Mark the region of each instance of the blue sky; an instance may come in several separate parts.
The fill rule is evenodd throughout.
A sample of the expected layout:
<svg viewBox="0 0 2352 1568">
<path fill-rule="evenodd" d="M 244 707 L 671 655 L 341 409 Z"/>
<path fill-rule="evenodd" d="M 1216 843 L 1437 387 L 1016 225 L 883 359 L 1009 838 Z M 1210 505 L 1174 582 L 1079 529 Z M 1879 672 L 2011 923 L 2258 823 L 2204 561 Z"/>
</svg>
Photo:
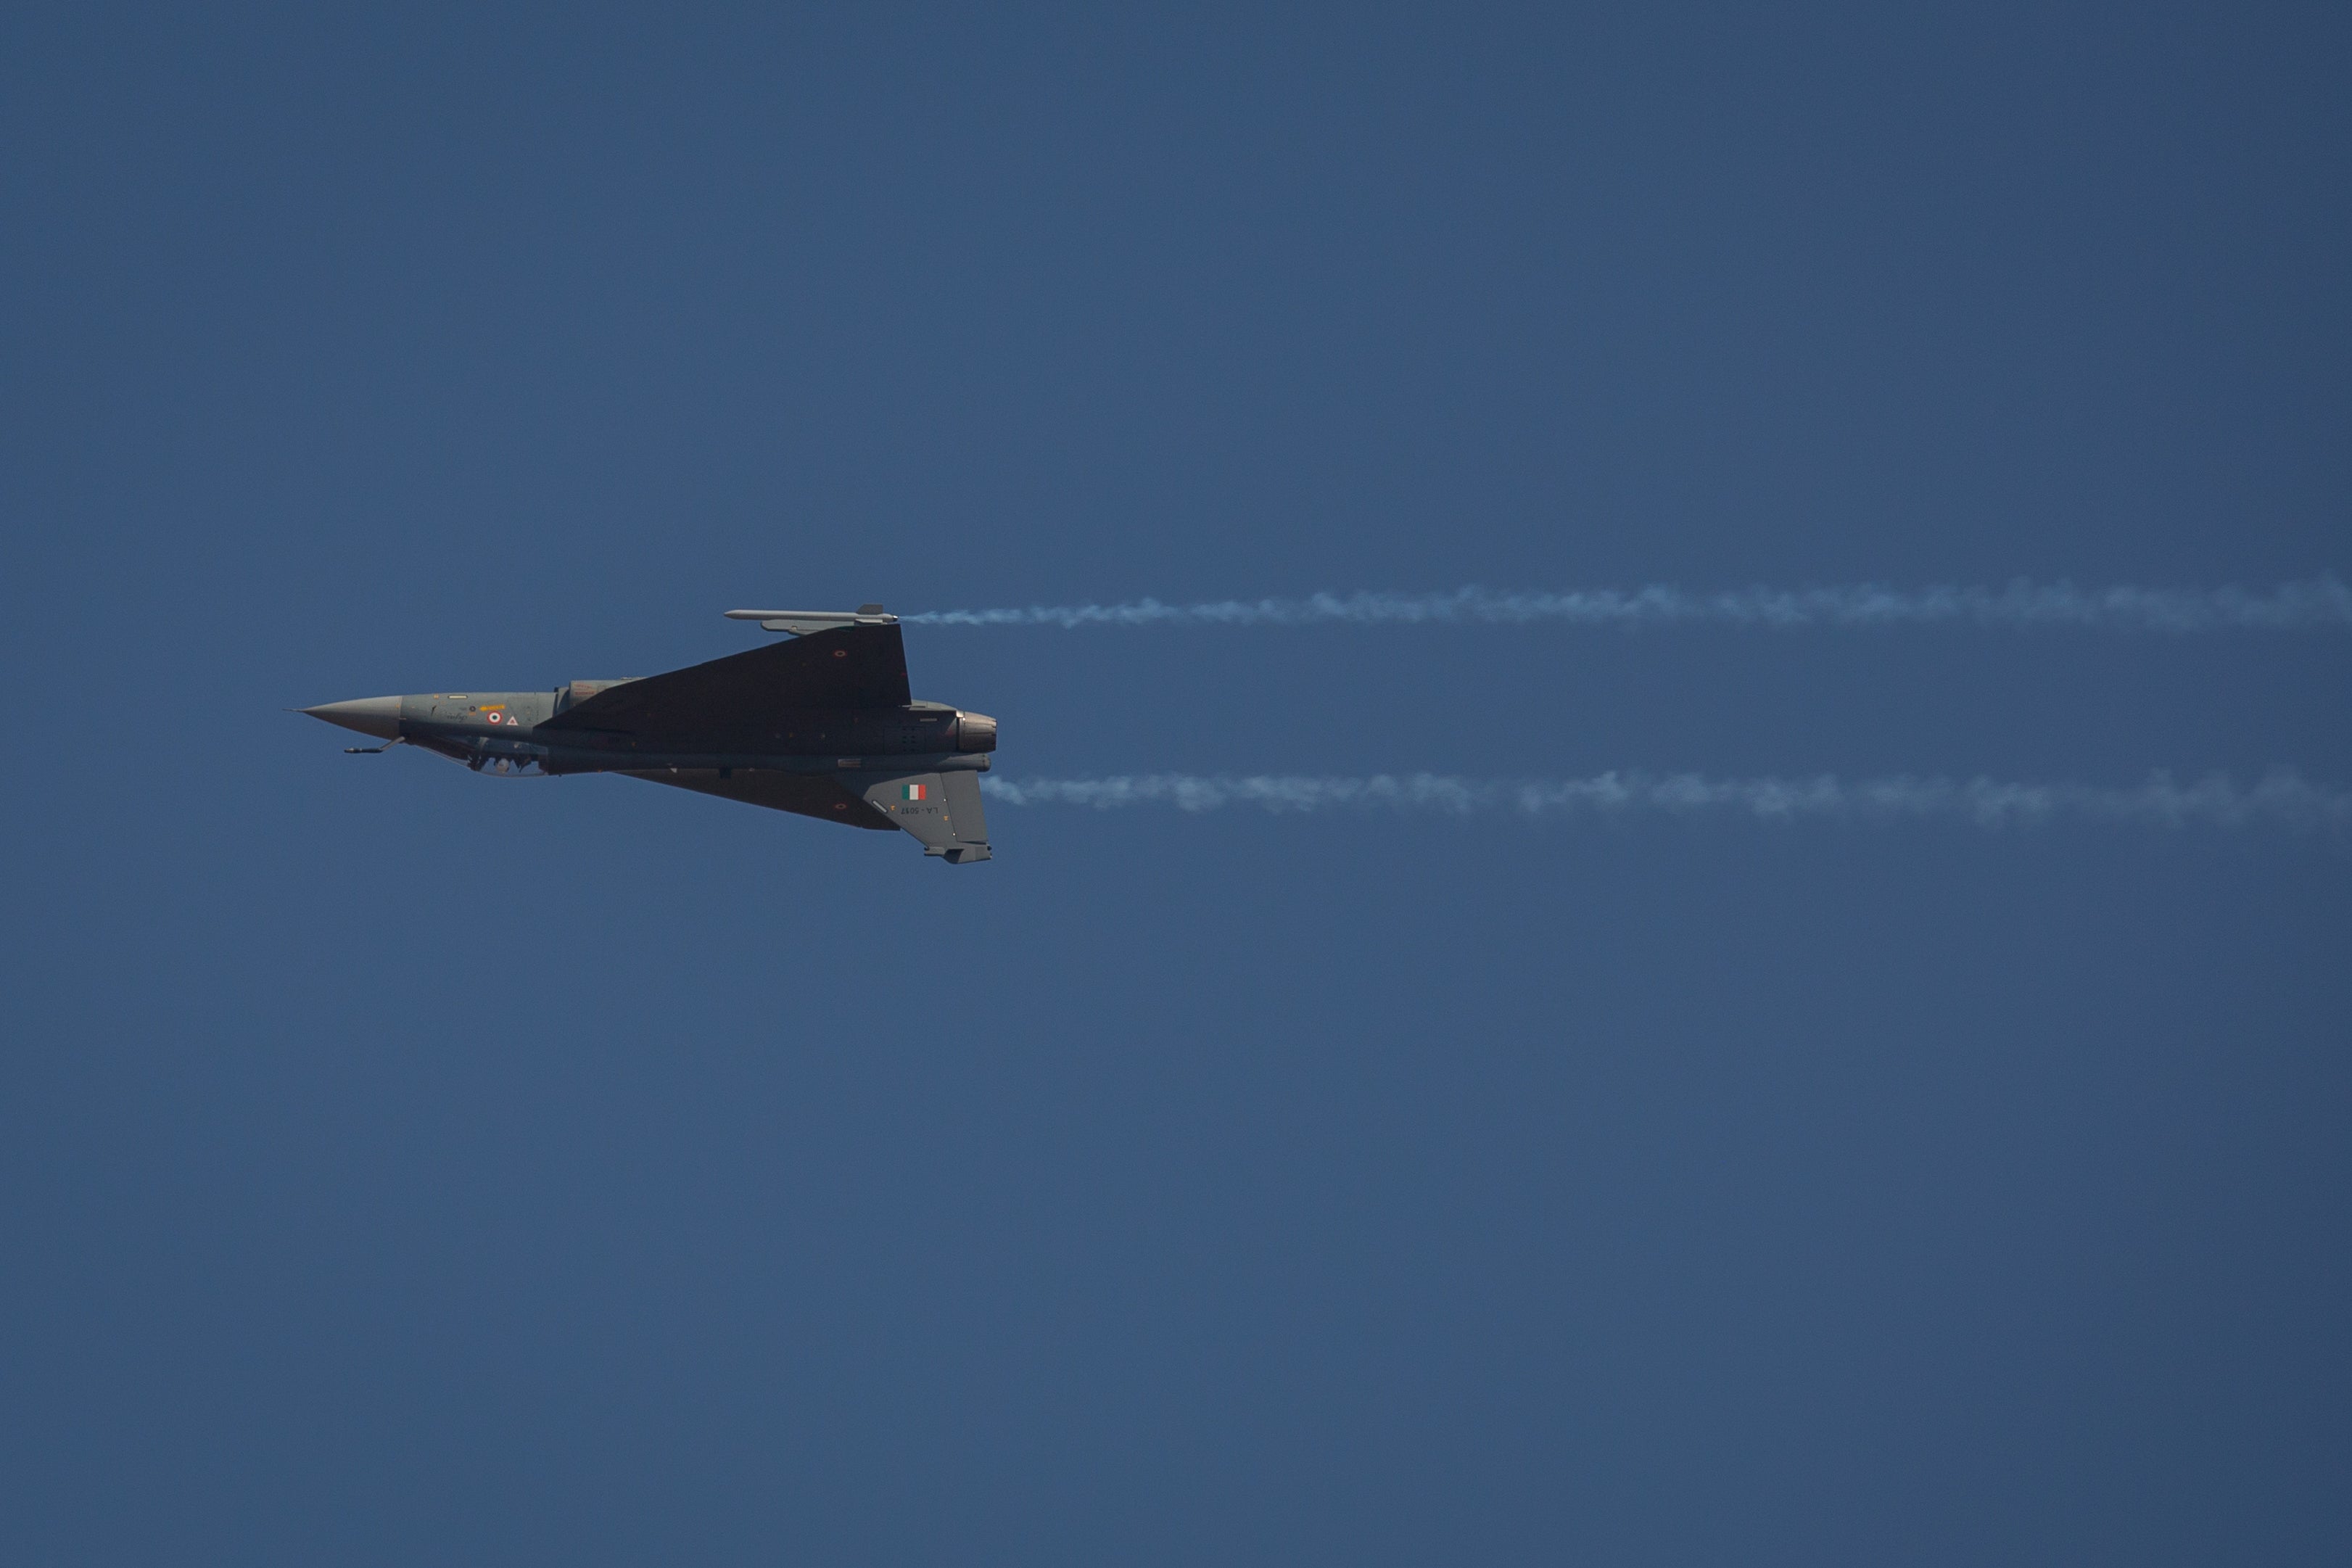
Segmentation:
<svg viewBox="0 0 2352 1568">
<path fill-rule="evenodd" d="M 5 647 L 18 714 L 5 794 L 6 1092 L 0 1095 L 0 1554 L 18 1563 L 2322 1563 L 2341 1550 L 2352 1387 L 2347 849 L 2325 836 L 2077 821 L 1989 833 L 1966 823 L 998 808 L 993 863 L 948 870 L 903 844 L 612 779 L 491 783 L 418 754 L 359 757 L 289 707 L 358 696 L 642 674 L 750 647 L 737 605 L 952 607 L 1349 593 L 2037 581 L 2257 589 L 2351 569 L 2348 26 L 2334 7 L 1937 7 L 690 8 L 16 7 L 0 27 Z M 2352 636 L 1986 628 L 1535 626 L 908 629 L 916 694 L 997 715 L 1003 774 L 1942 776 L 2135 786 L 2156 770 L 2352 787 Z"/>
</svg>

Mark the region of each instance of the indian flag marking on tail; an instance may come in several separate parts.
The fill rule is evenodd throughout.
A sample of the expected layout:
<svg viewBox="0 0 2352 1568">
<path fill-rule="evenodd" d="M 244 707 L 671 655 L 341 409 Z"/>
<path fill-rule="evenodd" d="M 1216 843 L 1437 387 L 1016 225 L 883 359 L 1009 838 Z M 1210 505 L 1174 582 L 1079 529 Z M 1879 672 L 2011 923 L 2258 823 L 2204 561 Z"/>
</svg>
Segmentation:
<svg viewBox="0 0 2352 1568">
<path fill-rule="evenodd" d="M 920 801 L 927 798 L 927 785 L 919 783 L 902 785 L 902 798 L 910 801 Z"/>
</svg>

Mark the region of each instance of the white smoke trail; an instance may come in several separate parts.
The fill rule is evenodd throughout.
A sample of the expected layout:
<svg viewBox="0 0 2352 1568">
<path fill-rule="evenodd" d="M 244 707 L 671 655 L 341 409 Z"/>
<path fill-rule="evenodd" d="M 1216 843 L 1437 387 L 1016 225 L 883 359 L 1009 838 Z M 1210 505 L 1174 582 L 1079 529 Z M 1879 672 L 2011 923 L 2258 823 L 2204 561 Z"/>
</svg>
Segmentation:
<svg viewBox="0 0 2352 1568">
<path fill-rule="evenodd" d="M 1701 593 L 1667 585 L 1549 593 L 1496 593 L 1469 586 L 1449 594 L 1363 593 L 1170 605 L 1150 598 L 1120 604 L 950 610 L 904 615 L 906 623 L 940 626 L 1262 626 L 1565 623 L 1584 626 L 1641 626 L 1703 624 L 1775 628 L 1959 624 L 2002 626 L 2067 626 L 2180 633 L 2231 628 L 2273 630 L 2352 627 L 2352 589 L 2331 574 L 2259 593 L 2240 588 L 2170 589 L 2123 586 L 2091 589 L 2020 580 L 2004 588 L 1937 586 L 1911 592 L 1872 584 L 1791 590 L 1759 587 Z"/>
<path fill-rule="evenodd" d="M 1530 816 L 1723 814 L 1766 821 L 1948 819 L 1993 829 L 2079 819 L 2170 829 L 2272 827 L 2352 836 L 2352 792 L 2326 789 L 2283 769 L 2245 788 L 2220 774 L 2184 785 L 2160 771 L 2135 787 L 1902 776 L 1848 781 L 1826 774 L 1807 778 L 1728 778 L 1622 772 L 1549 781 L 1479 780 L 1425 773 L 1367 776 L 1139 774 L 1083 779 L 981 779 L 990 799 L 1009 806 L 1064 805 L 1103 810 L 1156 804 L 1192 813 L 1254 805 L 1270 812 L 1428 811 L 1456 816 L 1501 811 Z"/>
</svg>

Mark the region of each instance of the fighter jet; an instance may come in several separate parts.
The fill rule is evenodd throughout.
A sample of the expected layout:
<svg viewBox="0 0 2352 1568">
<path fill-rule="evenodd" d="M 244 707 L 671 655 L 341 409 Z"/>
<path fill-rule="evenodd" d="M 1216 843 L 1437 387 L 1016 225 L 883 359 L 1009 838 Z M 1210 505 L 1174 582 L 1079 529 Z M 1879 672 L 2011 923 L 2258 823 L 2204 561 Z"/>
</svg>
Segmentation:
<svg viewBox="0 0 2352 1568">
<path fill-rule="evenodd" d="M 790 636 L 786 641 L 651 677 L 577 681 L 546 691 L 449 692 L 352 700 L 302 709 L 305 713 L 385 742 L 346 752 L 373 754 L 404 744 L 459 761 L 474 771 L 503 774 L 613 773 L 862 828 L 903 830 L 950 865 L 991 858 L 979 782 L 998 741 L 995 719 L 934 702 L 911 700 L 899 624 L 877 604 L 851 612 L 729 611 L 726 616 Z"/>
</svg>

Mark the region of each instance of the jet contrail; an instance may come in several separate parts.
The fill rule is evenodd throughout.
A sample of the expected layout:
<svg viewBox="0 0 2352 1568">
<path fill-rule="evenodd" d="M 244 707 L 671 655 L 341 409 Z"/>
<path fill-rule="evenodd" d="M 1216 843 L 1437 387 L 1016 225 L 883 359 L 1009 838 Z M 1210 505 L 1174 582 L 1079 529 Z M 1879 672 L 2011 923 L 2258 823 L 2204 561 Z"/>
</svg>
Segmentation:
<svg viewBox="0 0 2352 1568">
<path fill-rule="evenodd" d="M 1833 776 L 1734 778 L 1623 772 L 1559 780 L 1484 780 L 1425 773 L 1363 776 L 1137 774 L 1080 779 L 981 779 L 989 799 L 1011 806 L 1062 805 L 1104 810 L 1139 805 L 1171 805 L 1191 813 L 1248 805 L 1280 814 L 1355 810 L 1614 817 L 1634 812 L 1728 815 L 1766 821 L 1946 819 L 1993 829 L 2077 819 L 2168 829 L 2268 827 L 2352 836 L 2352 792 L 2326 789 L 2283 769 L 2247 787 L 2218 773 L 2185 785 L 2161 771 L 2133 787 L 1900 776 L 1848 781 Z"/>
<path fill-rule="evenodd" d="M 1773 628 L 1965 624 L 2000 626 L 2081 627 L 2180 633 L 2231 628 L 2275 630 L 2352 627 L 2352 590 L 2332 574 L 2259 593 L 2240 588 L 2176 589 L 2122 586 L 2085 589 L 2020 580 L 2003 588 L 1935 586 L 1914 591 L 1871 584 L 1792 589 L 1759 587 L 1708 592 L 1659 584 L 1631 590 L 1501 593 L 1473 587 L 1432 595 L 1376 592 L 1171 605 L 1149 598 L 1119 604 L 948 610 L 905 615 L 908 624 L 973 626 L 1278 626 L 1565 623 L 1582 626 L 1641 626 L 1701 624 Z"/>
</svg>

